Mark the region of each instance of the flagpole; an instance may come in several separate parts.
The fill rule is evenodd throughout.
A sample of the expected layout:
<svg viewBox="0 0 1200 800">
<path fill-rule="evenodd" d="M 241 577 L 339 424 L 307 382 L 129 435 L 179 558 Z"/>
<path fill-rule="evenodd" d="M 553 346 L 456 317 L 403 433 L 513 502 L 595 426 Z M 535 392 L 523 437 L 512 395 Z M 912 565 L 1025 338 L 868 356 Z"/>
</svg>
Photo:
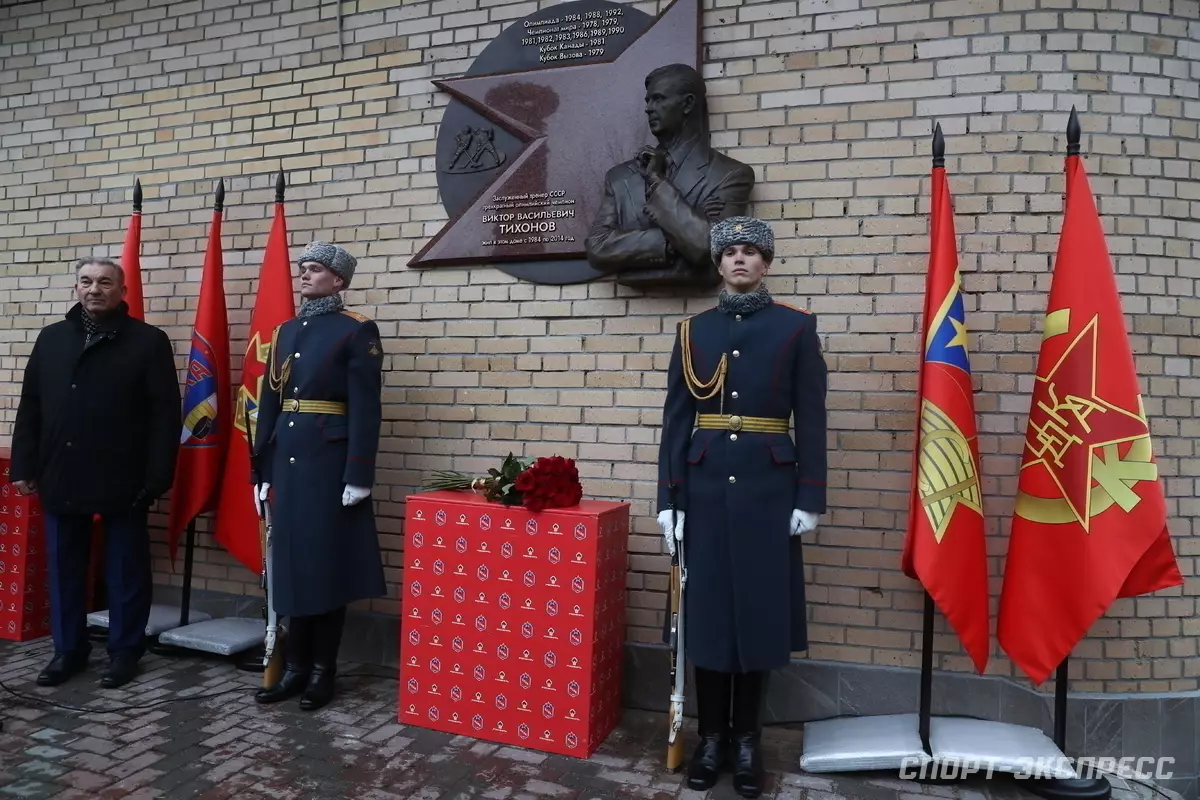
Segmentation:
<svg viewBox="0 0 1200 800">
<path fill-rule="evenodd" d="M 1090 777 L 1080 777 L 1073 779 L 1049 779 L 1028 781 L 1026 787 L 1033 793 L 1049 800 L 1106 800 L 1111 797 L 1111 785 L 1105 776 L 1093 770 Z M 1056 670 L 1054 703 L 1055 711 L 1053 739 L 1059 750 L 1066 754 L 1066 733 L 1068 709 L 1069 653 L 1061 662 Z M 1078 157 L 1081 152 L 1081 124 L 1074 104 L 1067 123 L 1067 158 Z M 1068 201 L 1069 183 L 1064 188 L 1064 212 Z"/>
<path fill-rule="evenodd" d="M 923 620 L 922 656 L 920 684 L 919 733 L 924 748 L 927 753 L 932 754 L 930 740 L 933 652 L 934 603 L 931 595 L 926 591 L 925 596 Z"/>
<path fill-rule="evenodd" d="M 920 679 L 919 734 L 926 753 L 933 754 L 930 740 L 933 658 L 933 636 L 935 607 L 932 595 L 925 591 L 924 597 L 921 674 Z M 932 165 L 934 169 L 944 167 L 945 142 L 940 123 L 936 123 L 932 143 L 933 158 Z"/>
<path fill-rule="evenodd" d="M 1055 708 L 1054 741 L 1059 748 L 1065 752 L 1067 712 L 1068 669 L 1069 655 L 1061 662 L 1056 671 L 1055 686 Z"/>
<path fill-rule="evenodd" d="M 193 516 L 186 526 L 185 554 L 184 575 L 181 602 L 179 628 L 189 625 L 190 599 L 193 576 L 196 527 L 196 520 L 199 516 Z M 218 183 L 215 202 L 213 208 L 215 215 L 219 218 L 223 210 L 225 190 L 223 178 L 220 178 Z M 227 389 L 223 385 L 222 390 Z"/>
<path fill-rule="evenodd" d="M 186 530 L 185 557 L 179 628 L 188 624 L 189 616 L 190 599 L 193 570 L 195 538 L 195 518 L 187 524 Z"/>
<path fill-rule="evenodd" d="M 1063 658 L 1057 669 L 1055 680 L 1055 701 L 1054 742 L 1066 754 L 1066 730 L 1069 675 L 1069 655 Z M 1081 127 L 1076 109 L 1073 104 L 1067 126 L 1067 157 L 1078 157 L 1081 152 Z M 1064 213 L 1069 187 L 1064 186 Z"/>
<path fill-rule="evenodd" d="M 925 590 L 924 598 L 921 671 L 920 678 L 920 697 L 918 727 L 923 748 L 928 754 L 932 754 L 930 739 L 932 694 L 933 644 L 935 605 L 931 594 Z M 945 168 L 945 142 L 940 123 L 936 123 L 932 143 L 932 165 L 934 169 Z"/>
<path fill-rule="evenodd" d="M 1069 655 L 1063 658 L 1057 669 L 1055 680 L 1055 707 L 1054 742 L 1065 754 L 1066 750 L 1066 735 L 1069 675 Z M 1081 156 L 1081 126 L 1075 106 L 1073 104 L 1067 126 L 1067 158 Z M 1096 785 L 1095 790 L 1107 796 L 1109 790 L 1108 783 L 1104 778 L 1099 776 L 1094 780 L 1098 784 L 1104 784 L 1103 789 Z M 1064 186 L 1064 212 L 1067 199 L 1068 189 Z"/>
</svg>

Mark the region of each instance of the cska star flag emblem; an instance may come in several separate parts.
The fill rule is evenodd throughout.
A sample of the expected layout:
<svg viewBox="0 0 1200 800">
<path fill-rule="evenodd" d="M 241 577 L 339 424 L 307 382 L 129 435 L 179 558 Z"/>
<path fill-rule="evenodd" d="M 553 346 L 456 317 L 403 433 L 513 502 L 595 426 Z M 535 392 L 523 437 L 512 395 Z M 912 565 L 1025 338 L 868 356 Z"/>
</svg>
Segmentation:
<svg viewBox="0 0 1200 800">
<path fill-rule="evenodd" d="M 1046 375 L 1035 378 L 1034 398 L 1030 412 L 1022 466 L 1023 488 L 1018 495 L 1017 515 L 1030 521 L 1051 524 L 1075 524 L 1090 532 L 1093 520 L 1116 503 L 1131 512 L 1143 501 L 1134 488 L 1140 481 L 1156 481 L 1158 476 L 1153 457 L 1148 425 L 1139 396 L 1133 409 L 1113 403 L 1098 385 L 1099 368 L 1100 316 L 1093 314 L 1072 334 L 1070 308 L 1053 311 L 1046 321 L 1045 339 L 1064 337 L 1070 342 Z"/>
<path fill-rule="evenodd" d="M 1031 400 L 999 610 L 998 640 L 1015 664 L 1037 684 L 1045 681 L 1116 598 L 1137 596 L 1183 583 L 1168 536 L 1166 504 L 1113 270 L 1095 203 L 1080 156 L 1071 154 L 1066 163 L 1066 206 Z"/>
</svg>

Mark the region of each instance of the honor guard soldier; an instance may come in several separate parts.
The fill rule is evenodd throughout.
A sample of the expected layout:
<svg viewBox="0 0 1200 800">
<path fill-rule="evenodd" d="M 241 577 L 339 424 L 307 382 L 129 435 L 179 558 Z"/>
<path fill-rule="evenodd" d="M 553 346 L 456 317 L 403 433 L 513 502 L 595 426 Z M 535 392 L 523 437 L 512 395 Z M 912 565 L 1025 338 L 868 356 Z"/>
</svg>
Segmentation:
<svg viewBox="0 0 1200 800">
<path fill-rule="evenodd" d="M 711 254 L 724 284 L 716 307 L 681 322 L 670 361 L 659 462 L 660 482 L 658 522 L 673 556 L 677 539 L 684 541 L 687 577 L 684 604 L 686 656 L 694 665 L 700 743 L 688 768 L 688 788 L 707 791 L 731 764 L 735 790 L 743 797 L 755 798 L 762 792 L 763 770 L 759 746 L 767 673 L 788 664 L 792 652 L 808 649 L 800 533 L 813 530 L 826 507 L 826 369 L 813 314 L 775 301 L 762 282 L 773 258 L 774 238 L 767 222 L 740 216 L 719 221 L 711 230 Z M 789 434 L 789 417 L 794 421 L 795 441 Z"/>
<path fill-rule="evenodd" d="M 340 292 L 350 284 L 357 261 L 341 246 L 314 241 L 299 258 L 302 303 L 298 315 L 274 331 L 258 415 L 254 446 L 262 468 L 262 484 L 255 487 L 256 503 L 267 498 L 272 487 L 271 596 L 276 613 L 290 618 L 284 673 L 278 683 L 257 692 L 256 701 L 269 704 L 303 694 L 299 707 L 310 710 L 322 707 L 332 700 L 337 659 L 347 604 L 358 600 L 387 595 L 373 509 L 370 501 L 381 425 L 382 348 L 377 323 L 344 307 Z"/>
</svg>

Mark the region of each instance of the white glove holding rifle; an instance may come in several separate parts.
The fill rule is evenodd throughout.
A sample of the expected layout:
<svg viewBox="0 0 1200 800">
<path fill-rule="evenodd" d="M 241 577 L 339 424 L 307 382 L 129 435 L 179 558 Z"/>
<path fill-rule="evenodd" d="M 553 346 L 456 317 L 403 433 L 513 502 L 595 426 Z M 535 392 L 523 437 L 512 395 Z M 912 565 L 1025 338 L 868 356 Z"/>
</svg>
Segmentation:
<svg viewBox="0 0 1200 800">
<path fill-rule="evenodd" d="M 818 518 L 817 514 L 799 509 L 794 509 L 792 513 L 790 534 L 794 536 L 814 530 L 817 526 Z"/>
<path fill-rule="evenodd" d="M 254 501 L 257 513 L 262 517 L 264 513 L 262 503 L 267 501 L 271 484 L 268 481 L 255 486 L 254 491 Z"/>
<path fill-rule="evenodd" d="M 661 529 L 670 554 L 674 556 L 676 552 L 676 541 L 682 541 L 685 521 L 685 512 L 671 509 L 660 511 L 657 520 Z"/>
</svg>

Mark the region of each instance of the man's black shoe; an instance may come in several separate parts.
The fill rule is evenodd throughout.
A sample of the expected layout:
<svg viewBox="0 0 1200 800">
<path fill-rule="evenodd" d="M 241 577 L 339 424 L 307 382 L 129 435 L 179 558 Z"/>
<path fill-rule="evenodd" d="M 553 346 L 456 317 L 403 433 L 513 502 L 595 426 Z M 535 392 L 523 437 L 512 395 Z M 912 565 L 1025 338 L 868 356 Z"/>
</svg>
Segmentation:
<svg viewBox="0 0 1200 800">
<path fill-rule="evenodd" d="M 39 674 L 36 680 L 38 686 L 57 686 L 67 681 L 74 675 L 84 670 L 87 665 L 87 655 L 56 653 L 50 662 Z"/>
<path fill-rule="evenodd" d="M 300 700 L 299 707 L 307 711 L 318 710 L 331 702 L 334 696 L 334 683 L 336 668 L 331 668 L 318 663 L 314 668 L 308 684 Z"/>
<path fill-rule="evenodd" d="M 118 688 L 130 682 L 137 675 L 138 660 L 128 655 L 117 655 L 111 658 L 110 664 L 100 682 L 100 686 L 104 688 Z"/>
<path fill-rule="evenodd" d="M 286 700 L 299 695 L 303 693 L 309 682 L 309 670 L 287 662 L 283 675 L 279 682 L 271 686 L 259 689 L 254 696 L 257 703 L 264 704 L 270 704 Z"/>
<path fill-rule="evenodd" d="M 718 734 L 703 735 L 690 763 L 687 776 L 687 787 L 695 791 L 707 791 L 715 785 L 721 771 L 727 768 L 726 750 L 729 743 Z"/>
</svg>

